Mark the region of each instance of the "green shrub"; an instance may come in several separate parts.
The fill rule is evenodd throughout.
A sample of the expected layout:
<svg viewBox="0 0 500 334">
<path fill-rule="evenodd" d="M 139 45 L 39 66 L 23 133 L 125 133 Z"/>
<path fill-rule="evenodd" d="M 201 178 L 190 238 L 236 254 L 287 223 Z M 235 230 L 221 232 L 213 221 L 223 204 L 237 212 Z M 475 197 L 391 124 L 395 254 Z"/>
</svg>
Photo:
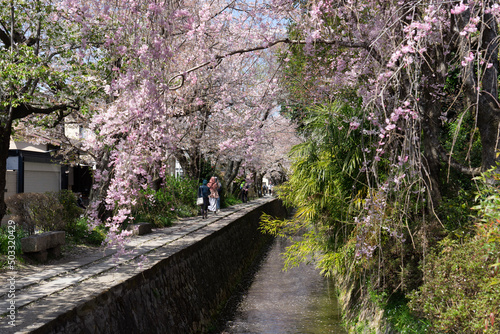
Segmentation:
<svg viewBox="0 0 500 334">
<path fill-rule="evenodd" d="M 5 201 L 9 211 L 12 215 L 12 219 L 19 225 L 23 227 L 29 235 L 34 234 L 36 230 L 46 231 L 53 230 L 60 230 L 64 228 L 63 213 L 63 207 L 55 196 L 49 193 L 20 193 L 10 197 Z"/>
<path fill-rule="evenodd" d="M 233 205 L 242 203 L 240 199 L 235 195 L 233 194 L 227 193 L 225 197 L 223 199 L 223 203 L 221 203 L 221 206 L 224 207 L 228 207 Z"/>
<path fill-rule="evenodd" d="M 36 230 L 43 231 L 67 230 L 79 215 L 83 212 L 76 204 L 76 197 L 71 191 L 65 190 L 57 192 L 35 193 L 22 193 L 14 195 L 5 200 L 8 210 L 12 215 L 12 219 L 26 231 L 28 235 L 34 234 Z"/>
<path fill-rule="evenodd" d="M 9 261 L 9 237 L 10 235 L 8 226 L 0 226 L 0 269 L 11 265 L 12 257 Z M 16 225 L 14 231 L 11 231 L 14 237 L 15 253 L 16 262 L 25 262 L 22 256 L 22 252 L 20 239 L 26 236 L 26 234 L 22 227 Z"/>
<path fill-rule="evenodd" d="M 456 195 L 450 198 L 443 197 L 443 199 L 436 211 L 437 214 L 441 221 L 448 231 L 452 231 L 469 227 L 473 221 L 471 208 L 474 201 L 474 194 L 461 189 Z"/>
<path fill-rule="evenodd" d="M 0 226 L 0 254 L 8 255 L 9 238 L 9 235 L 8 226 Z M 15 243 L 15 251 L 16 255 L 20 255 L 22 253 L 20 239 L 25 237 L 26 235 L 25 231 L 19 226 L 16 226 L 15 230 L 13 232 Z"/>
<path fill-rule="evenodd" d="M 195 181 L 186 178 L 172 177 L 170 176 L 165 178 L 162 188 L 156 190 L 149 188 L 143 191 L 139 200 L 139 204 L 133 209 L 133 215 L 136 221 L 147 221 L 152 223 L 157 227 L 162 227 L 171 226 L 174 220 L 180 217 L 184 217 L 196 215 L 198 209 L 195 204 L 198 186 Z"/>
<path fill-rule="evenodd" d="M 429 327 L 430 326 L 429 321 L 415 317 L 415 315 L 407 305 L 408 301 L 405 297 L 395 293 L 384 308 L 384 317 L 386 318 L 392 329 L 401 334 L 421 334 L 428 333 Z"/>
<path fill-rule="evenodd" d="M 58 198 L 58 199 L 63 208 L 62 217 L 63 221 L 66 222 L 65 230 L 70 229 L 72 224 L 75 224 L 78 218 L 83 214 L 84 210 L 77 205 L 77 199 L 76 194 L 69 190 L 61 190 L 53 194 Z"/>
<path fill-rule="evenodd" d="M 418 314 L 430 320 L 434 330 L 446 333 L 500 333 L 500 285 L 494 284 L 494 280 L 498 273 L 498 267 L 491 267 L 500 255 L 498 246 L 485 243 L 479 236 L 463 242 L 447 238 L 440 243 L 440 249 L 427 257 L 424 272 L 425 282 L 419 289 L 411 295 L 410 307 Z"/>
<path fill-rule="evenodd" d="M 67 229 L 66 233 L 66 237 L 73 241 L 75 243 L 86 243 L 96 245 L 100 245 L 105 240 L 106 236 L 106 231 L 104 227 L 98 226 L 91 231 L 89 231 L 86 217 L 81 217 L 76 219 L 74 223 Z"/>
<path fill-rule="evenodd" d="M 463 233 L 457 237 L 457 233 L 452 234 L 440 242 L 438 249 L 429 255 L 423 268 L 424 274 L 424 282 L 420 289 L 411 295 L 410 307 L 420 315 L 430 320 L 435 331 L 450 333 L 500 333 L 500 200 L 499 185 L 500 175 L 495 167 L 477 178 L 479 189 L 476 199 L 478 204 L 472 208 L 478 211 L 478 219 L 472 233 Z"/>
<path fill-rule="evenodd" d="M 478 212 L 480 223 L 476 224 L 477 232 L 480 237 L 492 248 L 498 248 L 500 244 L 500 165 L 489 170 L 475 179 L 479 181 L 480 187 L 476 199 L 479 204 L 472 208 Z M 496 263 L 491 266 L 496 269 L 500 268 L 500 257 L 497 257 Z M 500 277 L 495 277 L 493 281 L 494 284 L 500 284 Z"/>
<path fill-rule="evenodd" d="M 95 245 L 101 245 L 104 241 L 106 238 L 107 231 L 106 230 L 103 226 L 97 226 L 88 234 L 85 240 L 86 242 L 87 243 Z"/>
</svg>

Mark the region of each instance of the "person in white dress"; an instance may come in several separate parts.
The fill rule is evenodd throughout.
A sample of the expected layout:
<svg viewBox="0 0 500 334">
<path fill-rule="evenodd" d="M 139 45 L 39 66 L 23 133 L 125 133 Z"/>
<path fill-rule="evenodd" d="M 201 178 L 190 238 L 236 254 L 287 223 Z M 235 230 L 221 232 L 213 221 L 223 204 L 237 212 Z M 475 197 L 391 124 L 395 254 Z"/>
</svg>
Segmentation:
<svg viewBox="0 0 500 334">
<path fill-rule="evenodd" d="M 217 201 L 219 197 L 218 190 L 219 186 L 216 177 L 212 176 L 214 177 L 211 177 L 209 183 L 206 185 L 210 188 L 209 203 L 208 210 L 217 213 Z"/>
</svg>

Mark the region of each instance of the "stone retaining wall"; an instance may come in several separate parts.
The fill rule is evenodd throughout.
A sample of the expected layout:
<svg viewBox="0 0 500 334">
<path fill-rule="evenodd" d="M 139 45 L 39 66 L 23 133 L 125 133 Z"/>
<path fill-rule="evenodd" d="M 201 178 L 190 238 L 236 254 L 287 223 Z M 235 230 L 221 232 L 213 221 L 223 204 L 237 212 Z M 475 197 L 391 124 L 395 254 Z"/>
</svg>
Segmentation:
<svg viewBox="0 0 500 334">
<path fill-rule="evenodd" d="M 190 238 L 171 245 L 171 254 L 138 274 L 133 275 L 121 283 L 100 293 L 35 330 L 31 333 L 152 333 L 173 334 L 202 333 L 208 330 L 243 275 L 258 257 L 269 238 L 258 231 L 259 218 L 263 212 L 276 216 L 284 217 L 285 211 L 280 201 L 274 200 L 241 215 L 232 220 L 209 226 L 196 232 Z"/>
</svg>

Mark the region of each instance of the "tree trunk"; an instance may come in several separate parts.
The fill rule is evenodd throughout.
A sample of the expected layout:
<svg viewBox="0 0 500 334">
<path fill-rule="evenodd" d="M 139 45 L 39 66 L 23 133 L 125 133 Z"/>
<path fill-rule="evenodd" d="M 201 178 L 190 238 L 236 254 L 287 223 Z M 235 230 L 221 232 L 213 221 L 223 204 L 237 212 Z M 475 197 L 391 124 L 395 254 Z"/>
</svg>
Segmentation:
<svg viewBox="0 0 500 334">
<path fill-rule="evenodd" d="M 6 213 L 5 194 L 6 182 L 7 160 L 9 151 L 11 130 L 12 128 L 12 122 L 10 117 L 6 116 L 0 118 L 0 221 L 2 220 Z M 2 114 L 5 112 L 1 111 Z"/>
<path fill-rule="evenodd" d="M 470 64 L 465 67 L 462 74 L 466 95 L 470 103 L 476 104 L 477 116 L 477 126 L 479 130 L 482 148 L 481 157 L 481 170 L 484 171 L 495 165 L 497 160 L 496 156 L 498 145 L 498 132 L 500 113 L 500 108 L 498 96 L 498 77 L 499 71 L 498 32 L 497 27 L 498 23 L 494 16 L 490 13 L 484 13 L 483 18 L 483 22 L 478 29 L 483 32 L 477 42 L 480 47 L 480 52 L 485 60 L 484 64 Z M 466 53 L 470 52 L 468 47 L 471 42 L 464 37 L 457 37 L 457 44 L 455 48 L 461 52 L 460 57 L 463 57 Z M 470 11 L 466 10 L 458 19 L 456 23 L 457 27 L 456 31 L 462 31 L 465 25 L 469 22 L 470 16 Z M 477 76 L 478 71 L 482 73 L 481 82 L 478 81 Z M 492 5 L 497 1 L 488 1 L 487 7 Z M 474 48 L 478 47 L 475 45 L 470 45 Z"/>
<path fill-rule="evenodd" d="M 497 22 L 494 16 L 490 13 L 484 15 L 485 23 L 482 38 L 482 45 L 486 46 L 485 57 L 493 66 L 484 69 L 484 75 L 482 79 L 482 91 L 479 99 L 478 114 L 478 120 L 477 122 L 481 138 L 482 150 L 482 171 L 486 170 L 495 165 L 497 160 L 496 155 L 498 148 L 498 134 L 500 111 L 498 96 L 498 74 L 499 63 Z"/>
<path fill-rule="evenodd" d="M 222 181 L 223 181 L 223 185 L 224 189 L 228 189 L 229 191 L 225 193 L 230 193 L 232 194 L 234 190 L 233 183 L 234 180 L 238 174 L 240 166 L 242 161 L 240 160 L 238 161 L 231 161 L 227 164 L 226 168 L 226 172 Z"/>
<path fill-rule="evenodd" d="M 441 99 L 435 95 L 435 89 L 432 87 L 444 87 L 445 80 L 445 76 L 447 72 L 447 67 L 445 63 L 445 56 L 437 48 L 433 50 L 429 50 L 429 58 L 422 69 L 422 75 L 421 84 L 423 87 L 421 99 L 419 106 L 421 107 L 423 116 L 422 123 L 422 133 L 421 140 L 424 160 L 422 168 L 423 178 L 429 191 L 433 207 L 437 207 L 442 200 L 440 178 L 441 163 L 440 152 L 440 138 L 442 130 L 440 120 L 442 108 Z"/>
<path fill-rule="evenodd" d="M 186 152 L 182 151 L 177 151 L 173 153 L 175 157 L 181 166 L 184 172 L 189 178 L 196 179 L 200 178 L 201 164 L 202 160 L 198 150 L 196 149 L 194 153 L 190 152 L 186 154 Z"/>
<path fill-rule="evenodd" d="M 112 177 L 112 171 L 106 180 L 97 189 L 92 188 L 89 198 L 90 202 L 94 202 L 98 201 L 99 203 L 97 210 L 99 219 L 104 222 L 110 217 L 112 216 L 112 212 L 107 209 L 104 201 L 106 197 Z M 95 168 L 102 171 L 106 170 L 110 170 L 109 165 L 110 151 L 104 151 L 102 155 L 98 160 Z"/>
<path fill-rule="evenodd" d="M 255 172 L 254 175 L 254 183 L 255 193 L 256 193 L 258 197 L 262 197 L 262 186 L 263 174 L 259 172 Z"/>
</svg>

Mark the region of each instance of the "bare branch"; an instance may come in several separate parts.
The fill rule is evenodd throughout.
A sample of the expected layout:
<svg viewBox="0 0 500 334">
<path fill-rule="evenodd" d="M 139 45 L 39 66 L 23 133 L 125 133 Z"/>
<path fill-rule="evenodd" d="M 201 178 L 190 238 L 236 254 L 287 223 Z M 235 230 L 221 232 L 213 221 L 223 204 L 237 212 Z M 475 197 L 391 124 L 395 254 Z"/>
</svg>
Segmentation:
<svg viewBox="0 0 500 334">
<path fill-rule="evenodd" d="M 167 85 L 169 90 L 176 90 L 180 88 L 184 85 L 185 75 L 216 62 L 219 63 L 226 58 L 234 55 L 248 53 L 267 49 L 280 43 L 302 45 L 308 44 L 308 42 L 304 40 L 293 40 L 288 38 L 284 38 L 253 47 L 235 50 L 222 55 L 215 55 L 212 60 L 195 66 L 181 73 L 175 75 L 169 79 Z M 314 44 L 334 45 L 342 47 L 355 48 L 361 48 L 366 49 L 375 60 L 382 64 L 384 63 L 380 55 L 377 53 L 370 47 L 371 43 L 367 42 L 358 42 L 339 40 L 315 40 Z"/>
<path fill-rule="evenodd" d="M 19 106 L 12 108 L 12 120 L 21 119 L 30 115 L 35 114 L 43 114 L 48 115 L 54 112 L 67 110 L 68 109 L 76 110 L 80 109 L 77 106 L 68 104 L 61 104 L 52 106 L 47 108 L 43 108 L 35 107 L 31 105 L 27 104 L 20 104 Z"/>
</svg>

